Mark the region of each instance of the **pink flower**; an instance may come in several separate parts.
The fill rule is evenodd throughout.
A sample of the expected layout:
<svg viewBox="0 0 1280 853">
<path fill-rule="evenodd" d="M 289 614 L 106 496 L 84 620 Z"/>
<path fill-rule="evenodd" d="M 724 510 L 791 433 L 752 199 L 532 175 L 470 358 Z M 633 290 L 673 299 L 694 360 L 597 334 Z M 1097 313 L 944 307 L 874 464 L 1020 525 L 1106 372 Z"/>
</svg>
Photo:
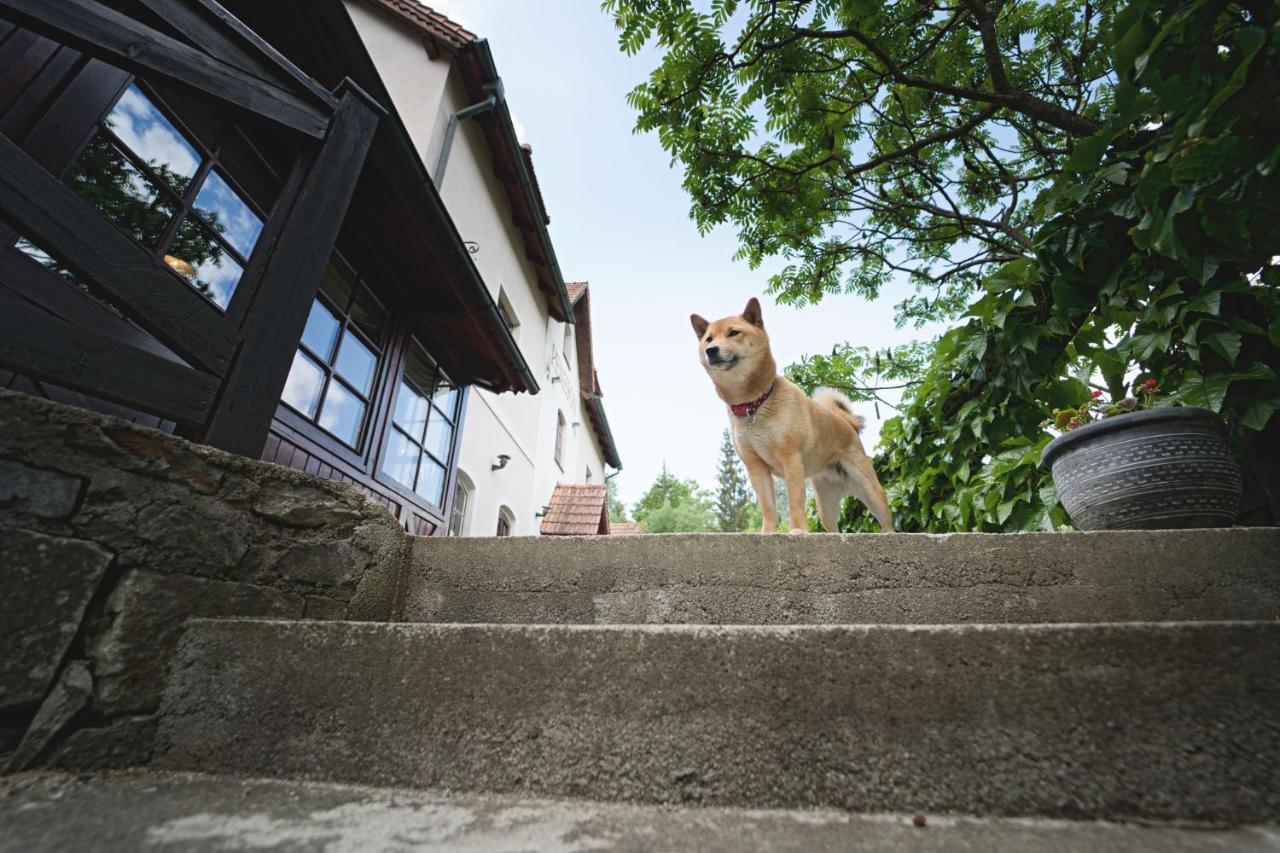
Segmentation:
<svg viewBox="0 0 1280 853">
<path fill-rule="evenodd" d="M 1095 399 L 1100 398 L 1103 392 L 1100 390 L 1095 389 L 1091 391 L 1091 397 Z"/>
<path fill-rule="evenodd" d="M 1146 380 L 1141 384 L 1141 390 L 1145 393 L 1153 393 L 1158 387 L 1158 381 L 1154 378 Z"/>
</svg>

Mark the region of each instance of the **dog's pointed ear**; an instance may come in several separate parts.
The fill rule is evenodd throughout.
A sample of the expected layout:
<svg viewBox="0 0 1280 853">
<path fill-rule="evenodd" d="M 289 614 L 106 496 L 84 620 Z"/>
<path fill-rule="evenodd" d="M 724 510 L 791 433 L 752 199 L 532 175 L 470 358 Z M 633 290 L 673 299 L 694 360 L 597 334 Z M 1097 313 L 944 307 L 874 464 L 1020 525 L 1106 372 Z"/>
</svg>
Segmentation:
<svg viewBox="0 0 1280 853">
<path fill-rule="evenodd" d="M 697 336 L 701 338 L 710 324 L 708 321 L 698 314 L 692 314 L 689 318 Z"/>
<path fill-rule="evenodd" d="M 761 309 L 758 299 L 752 296 L 742 314 L 742 317 L 748 322 L 760 328 L 763 328 L 763 323 Z"/>
</svg>

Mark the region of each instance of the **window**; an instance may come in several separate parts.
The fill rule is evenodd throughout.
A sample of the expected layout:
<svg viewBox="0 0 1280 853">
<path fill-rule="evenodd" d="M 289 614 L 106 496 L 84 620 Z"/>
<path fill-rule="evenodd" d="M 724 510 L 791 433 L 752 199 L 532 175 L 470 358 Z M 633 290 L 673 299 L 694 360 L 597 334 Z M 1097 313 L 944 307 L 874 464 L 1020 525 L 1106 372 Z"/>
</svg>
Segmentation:
<svg viewBox="0 0 1280 853">
<path fill-rule="evenodd" d="M 499 511 L 496 532 L 496 536 L 501 537 L 507 537 L 511 535 L 514 519 L 510 510 L 503 506 Z"/>
<path fill-rule="evenodd" d="M 508 297 L 504 288 L 500 288 L 499 298 L 497 305 L 499 313 L 507 327 L 514 337 L 518 336 L 518 331 L 520 324 L 519 320 L 512 307 Z"/>
<path fill-rule="evenodd" d="M 282 395 L 284 403 L 352 448 L 358 448 L 366 419 L 380 355 L 380 344 L 387 314 L 363 281 L 356 278 L 336 256 L 327 267 L 318 295 L 313 304 Z"/>
<path fill-rule="evenodd" d="M 184 126 L 164 112 L 149 92 L 136 83 L 129 85 L 66 175 L 68 184 L 125 232 L 147 247 L 184 281 L 224 311 L 228 306 L 262 230 L 263 218 L 234 184 L 229 167 L 259 187 L 258 200 L 267 202 L 279 192 L 275 176 L 239 129 L 178 96 L 165 99 L 187 104 L 196 121 Z"/>
<path fill-rule="evenodd" d="M 461 393 L 437 366 L 418 341 L 411 341 L 402 378 L 397 393 L 382 469 L 387 476 L 413 491 L 433 506 L 442 506 Z"/>
<path fill-rule="evenodd" d="M 470 497 L 470 489 L 464 478 L 463 474 L 459 471 L 455 485 L 453 503 L 447 532 L 449 536 L 462 536 L 464 532 L 466 513 Z"/>
<path fill-rule="evenodd" d="M 556 464 L 563 470 L 563 454 L 564 434 L 566 423 L 563 413 L 557 412 L 557 423 L 555 439 L 554 456 Z"/>
</svg>

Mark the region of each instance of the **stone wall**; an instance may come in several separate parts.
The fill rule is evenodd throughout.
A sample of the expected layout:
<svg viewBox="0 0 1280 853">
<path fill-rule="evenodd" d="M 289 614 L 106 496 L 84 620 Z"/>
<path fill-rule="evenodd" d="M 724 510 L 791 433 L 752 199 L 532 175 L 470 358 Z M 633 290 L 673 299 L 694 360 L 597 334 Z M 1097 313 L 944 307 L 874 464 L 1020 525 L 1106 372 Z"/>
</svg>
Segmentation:
<svg viewBox="0 0 1280 853">
<path fill-rule="evenodd" d="M 387 620 L 394 617 L 408 539 L 386 509 L 345 485 L 222 452 L 112 418 L 12 392 L 0 391 L 0 769 L 46 766 L 84 769 L 145 764 L 149 759 L 165 668 L 186 620 L 191 617 L 269 617 L 303 619 Z"/>
</svg>

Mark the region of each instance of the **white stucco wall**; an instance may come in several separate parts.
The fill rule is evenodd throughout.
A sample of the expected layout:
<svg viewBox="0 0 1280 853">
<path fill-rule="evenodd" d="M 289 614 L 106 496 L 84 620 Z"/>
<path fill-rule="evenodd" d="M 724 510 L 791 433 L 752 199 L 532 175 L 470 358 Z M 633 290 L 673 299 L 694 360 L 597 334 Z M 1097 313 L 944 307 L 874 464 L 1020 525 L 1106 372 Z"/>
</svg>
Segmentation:
<svg viewBox="0 0 1280 853">
<path fill-rule="evenodd" d="M 463 239 L 479 244 L 473 259 L 495 302 L 504 291 L 520 323 L 515 333 L 519 347 L 541 387 L 540 394 L 493 394 L 474 387 L 469 395 L 460 444 L 459 470 L 474 487 L 464 521 L 464 535 L 493 536 L 500 508 L 506 507 L 513 517 L 512 535 L 533 535 L 539 531 L 539 514 L 558 482 L 582 483 L 589 465 L 596 483 L 604 482 L 605 471 L 600 448 L 580 399 L 575 349 L 571 347 L 567 366 L 562 354 L 565 325 L 550 316 L 545 295 L 537 288 L 536 272 L 525 256 L 522 236 L 512 222 L 511 210 L 503 187 L 494 176 L 492 162 L 484 137 L 474 120 L 463 121 L 454 140 L 439 192 Z M 428 171 L 433 175 L 450 115 L 471 103 L 445 55 L 430 59 L 416 30 L 388 15 L 351 0 L 346 6 Z M 563 468 L 554 459 L 557 413 L 562 413 L 566 422 Z M 511 457 L 504 469 L 492 470 L 500 453 Z"/>
</svg>

